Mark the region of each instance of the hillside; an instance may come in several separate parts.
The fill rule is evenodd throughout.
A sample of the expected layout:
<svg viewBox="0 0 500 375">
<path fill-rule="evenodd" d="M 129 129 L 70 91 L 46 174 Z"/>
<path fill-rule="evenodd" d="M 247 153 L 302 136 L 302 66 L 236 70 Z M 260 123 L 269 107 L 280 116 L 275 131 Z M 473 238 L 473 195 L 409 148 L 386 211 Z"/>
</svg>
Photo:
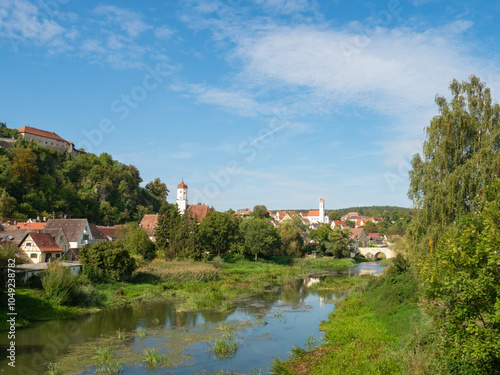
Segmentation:
<svg viewBox="0 0 500 375">
<path fill-rule="evenodd" d="M 0 148 L 0 218 L 5 219 L 25 220 L 29 218 L 58 216 L 64 213 L 73 218 L 87 218 L 95 223 L 106 224 L 118 224 L 133 220 L 138 222 L 144 214 L 158 211 L 166 195 L 166 186 L 157 180 L 155 184 L 148 184 L 146 188 L 139 186 L 142 181 L 139 172 L 135 166 L 120 163 L 104 152 L 100 156 L 90 153 L 75 156 L 38 146 L 33 142 L 18 140 L 14 144 L 14 148 Z"/>
</svg>

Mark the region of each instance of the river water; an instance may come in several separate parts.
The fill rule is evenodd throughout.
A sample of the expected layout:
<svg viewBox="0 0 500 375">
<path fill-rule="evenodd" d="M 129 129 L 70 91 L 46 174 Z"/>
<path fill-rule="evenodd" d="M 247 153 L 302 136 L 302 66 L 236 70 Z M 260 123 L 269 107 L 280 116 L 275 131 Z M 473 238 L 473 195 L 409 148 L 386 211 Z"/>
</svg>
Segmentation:
<svg viewBox="0 0 500 375">
<path fill-rule="evenodd" d="M 272 287 L 258 295 L 236 301 L 234 310 L 228 313 L 211 311 L 189 312 L 177 312 L 173 303 L 161 303 L 137 304 L 130 307 L 103 311 L 69 320 L 40 322 L 16 331 L 16 369 L 9 367 L 5 354 L 0 359 L 0 374 L 43 374 L 49 362 L 57 362 L 65 374 L 92 374 L 96 372 L 96 347 L 108 347 L 112 349 L 123 368 L 123 373 L 132 375 L 149 374 L 213 374 L 221 372 L 239 374 L 267 374 L 276 357 L 288 359 L 292 346 L 309 348 L 322 342 L 322 334 L 319 330 L 320 322 L 327 319 L 341 295 L 328 292 L 311 292 L 308 287 L 326 277 L 347 277 L 365 274 L 379 274 L 383 268 L 376 262 L 366 262 L 354 267 L 330 268 L 327 275 L 299 279 L 285 285 Z M 225 337 L 229 329 L 234 335 L 234 340 L 239 344 L 236 352 L 227 358 L 219 358 L 208 350 L 215 339 Z M 155 348 L 157 352 L 169 359 L 169 364 L 155 370 L 149 369 L 143 361 L 142 354 L 146 348 Z M 7 331 L 0 338 L 1 352 L 6 353 L 8 346 Z M 122 332 L 122 338 L 118 338 L 117 330 Z"/>
</svg>

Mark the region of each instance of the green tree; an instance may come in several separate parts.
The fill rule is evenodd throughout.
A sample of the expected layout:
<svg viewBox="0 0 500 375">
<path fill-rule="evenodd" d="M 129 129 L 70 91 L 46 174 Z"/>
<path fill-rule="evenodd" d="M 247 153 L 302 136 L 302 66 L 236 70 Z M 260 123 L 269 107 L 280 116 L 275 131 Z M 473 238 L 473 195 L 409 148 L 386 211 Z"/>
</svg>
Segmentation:
<svg viewBox="0 0 500 375">
<path fill-rule="evenodd" d="M 173 231 L 169 243 L 170 253 L 178 258 L 198 260 L 202 258 L 203 252 L 202 246 L 198 240 L 198 233 L 199 227 L 196 221 L 188 211 L 182 216 Z"/>
<path fill-rule="evenodd" d="M 500 310 L 498 306 L 500 299 L 500 274 L 499 270 L 500 258 L 500 188 L 500 182 L 498 178 L 493 185 L 487 188 L 489 192 L 495 190 L 494 199 L 485 201 L 481 206 L 481 214 L 469 213 L 448 229 L 436 245 L 432 257 L 426 257 L 420 269 L 427 298 L 433 302 L 428 305 L 428 310 L 433 317 L 437 328 L 441 335 L 445 357 L 450 373 L 458 373 L 459 369 L 465 369 L 470 373 L 496 373 L 500 367 Z"/>
<path fill-rule="evenodd" d="M 285 220 L 280 223 L 277 230 L 281 240 L 282 248 L 282 254 L 294 257 L 300 256 L 304 244 L 304 240 L 302 236 L 299 228 L 290 220 Z"/>
<path fill-rule="evenodd" d="M 161 248 L 168 248 L 169 240 L 171 237 L 175 228 L 180 221 L 180 216 L 179 211 L 177 205 L 164 202 L 158 214 L 157 225 L 154 232 L 155 240 L 156 245 Z"/>
<path fill-rule="evenodd" d="M 0 189 L 0 218 L 6 219 L 8 218 L 12 218 L 14 213 L 16 209 L 17 203 L 16 199 L 12 197 L 7 193 L 5 189 Z"/>
<path fill-rule="evenodd" d="M 256 205 L 254 207 L 251 215 L 256 218 L 269 218 L 270 216 L 270 215 L 265 205 Z"/>
<path fill-rule="evenodd" d="M 355 243 L 350 237 L 352 233 L 348 228 L 341 229 L 338 225 L 328 234 L 328 244 L 325 252 L 328 254 L 332 254 L 335 258 L 349 257 L 351 252 L 353 252 L 355 248 Z"/>
<path fill-rule="evenodd" d="M 492 103 L 489 89 L 475 76 L 471 76 L 469 80 L 461 83 L 455 80 L 450 85 L 452 96 L 451 102 L 440 96 L 436 97 L 436 103 L 439 108 L 439 115 L 434 117 L 426 129 L 427 139 L 424 143 L 422 156 L 417 153 L 412 160 L 412 169 L 410 173 L 410 187 L 408 195 L 420 210 L 419 220 L 423 226 L 437 225 L 441 228 L 461 216 L 469 212 L 474 212 L 479 200 L 480 189 L 485 188 L 500 171 L 500 154 L 498 150 L 500 139 L 500 106 Z"/>
<path fill-rule="evenodd" d="M 149 191 L 155 196 L 159 198 L 163 201 L 166 201 L 166 199 L 168 195 L 169 189 L 168 191 L 167 186 L 165 183 L 161 182 L 160 178 L 157 178 L 153 181 L 149 181 L 151 182 L 147 183 L 145 188 Z"/>
<path fill-rule="evenodd" d="M 8 129 L 6 123 L 2 122 L 0 122 L 0 137 L 7 138 L 15 138 L 17 137 L 19 133 L 17 129 Z"/>
<path fill-rule="evenodd" d="M 499 367 L 499 331 L 500 323 L 498 306 L 499 294 L 498 265 L 499 227 L 498 206 L 500 187 L 496 181 L 492 184 L 500 169 L 500 122 L 500 105 L 491 103 L 490 90 L 474 76 L 466 82 L 453 81 L 450 86 L 452 98 L 449 104 L 444 97 L 436 97 L 439 113 L 426 129 L 427 139 L 424 144 L 422 156 L 418 154 L 414 156 L 410 173 L 410 188 L 408 194 L 418 209 L 412 219 L 408 232 L 411 259 L 418 272 L 427 301 L 426 306 L 433 317 L 437 328 L 436 332 L 443 343 L 443 351 L 437 354 L 446 361 L 446 373 L 494 373 Z"/>
<path fill-rule="evenodd" d="M 355 222 L 350 220 L 345 220 L 345 224 L 350 228 L 354 228 L 355 226 Z"/>
<path fill-rule="evenodd" d="M 231 248 L 232 243 L 237 240 L 238 232 L 238 222 L 235 216 L 228 213 L 214 211 L 207 214 L 203 221 L 199 224 L 198 239 L 201 247 L 205 250 L 220 255 L 220 252 Z"/>
<path fill-rule="evenodd" d="M 250 218 L 243 221 L 240 226 L 240 231 L 243 241 L 243 246 L 245 254 L 253 255 L 256 262 L 259 256 L 271 256 L 275 250 L 280 248 L 280 239 L 272 223 L 265 219 L 261 218 Z"/>
<path fill-rule="evenodd" d="M 152 260 L 155 256 L 155 247 L 154 243 L 150 240 L 146 231 L 142 228 L 140 228 L 138 224 L 134 222 L 131 222 L 126 224 L 125 228 L 120 228 L 117 232 L 118 240 L 126 251 L 128 251 L 129 254 L 139 256 L 147 260 Z"/>
<path fill-rule="evenodd" d="M 122 244 L 116 241 L 112 242 L 107 242 L 101 241 L 91 245 L 87 245 L 80 249 L 80 258 L 83 264 L 87 266 L 100 268 L 102 270 L 105 277 L 114 280 L 121 280 L 131 275 L 135 268 L 135 261 L 124 248 Z"/>
<path fill-rule="evenodd" d="M 14 153 L 13 160 L 13 170 L 16 176 L 22 181 L 27 184 L 31 185 L 35 183 L 35 178 L 38 171 L 37 158 L 36 154 L 32 151 L 28 149 L 24 148 L 17 148 Z"/>
<path fill-rule="evenodd" d="M 6 270 L 8 267 L 12 259 L 14 259 L 16 265 L 23 263 L 24 262 L 15 256 L 17 248 L 15 245 L 9 244 L 0 245 L 0 298 L 4 292 L 6 285 L 7 278 L 7 274 Z"/>
<path fill-rule="evenodd" d="M 330 221 L 337 221 L 341 219 L 341 215 L 335 211 L 330 211 L 328 214 Z"/>
</svg>

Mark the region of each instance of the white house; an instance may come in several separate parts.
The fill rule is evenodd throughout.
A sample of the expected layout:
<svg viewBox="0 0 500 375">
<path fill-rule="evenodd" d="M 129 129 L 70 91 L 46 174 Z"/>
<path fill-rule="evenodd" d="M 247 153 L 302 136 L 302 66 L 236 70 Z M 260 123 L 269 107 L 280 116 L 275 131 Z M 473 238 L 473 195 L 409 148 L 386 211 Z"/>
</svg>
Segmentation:
<svg viewBox="0 0 500 375">
<path fill-rule="evenodd" d="M 89 244 L 92 244 L 107 239 L 102 233 L 96 231 L 94 227 L 91 231 L 91 225 L 89 224 L 87 219 L 49 219 L 45 227 L 46 230 L 53 229 L 63 229 L 69 242 L 70 249 L 77 249 Z M 98 235 L 95 233 L 101 233 Z"/>
</svg>

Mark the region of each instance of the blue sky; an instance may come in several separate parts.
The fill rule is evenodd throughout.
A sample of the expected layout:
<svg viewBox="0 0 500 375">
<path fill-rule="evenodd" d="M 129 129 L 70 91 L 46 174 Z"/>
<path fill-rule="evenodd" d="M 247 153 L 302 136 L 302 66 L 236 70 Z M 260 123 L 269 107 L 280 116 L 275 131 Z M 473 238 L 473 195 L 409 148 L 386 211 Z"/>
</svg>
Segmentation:
<svg viewBox="0 0 500 375">
<path fill-rule="evenodd" d="M 448 96 L 451 79 L 465 80 L 472 74 L 478 75 L 491 88 L 495 102 L 500 95 L 499 42 L 500 5 L 495 2 L 427 0 L 351 1 L 270 0 L 234 1 L 144 1 L 0 0 L 0 83 L 0 119 L 15 129 L 27 125 L 51 131 L 96 154 L 107 152 L 120 162 L 137 166 L 145 183 L 159 176 L 170 188 L 169 202 L 175 200 L 175 187 L 183 178 L 187 185 L 189 202 L 211 204 L 218 210 L 236 209 L 264 203 L 269 209 L 316 208 L 320 197 L 324 197 L 327 209 L 366 205 L 412 205 L 406 197 L 410 156 L 420 150 L 425 128 L 437 111 L 434 100 L 436 94 Z"/>
</svg>

